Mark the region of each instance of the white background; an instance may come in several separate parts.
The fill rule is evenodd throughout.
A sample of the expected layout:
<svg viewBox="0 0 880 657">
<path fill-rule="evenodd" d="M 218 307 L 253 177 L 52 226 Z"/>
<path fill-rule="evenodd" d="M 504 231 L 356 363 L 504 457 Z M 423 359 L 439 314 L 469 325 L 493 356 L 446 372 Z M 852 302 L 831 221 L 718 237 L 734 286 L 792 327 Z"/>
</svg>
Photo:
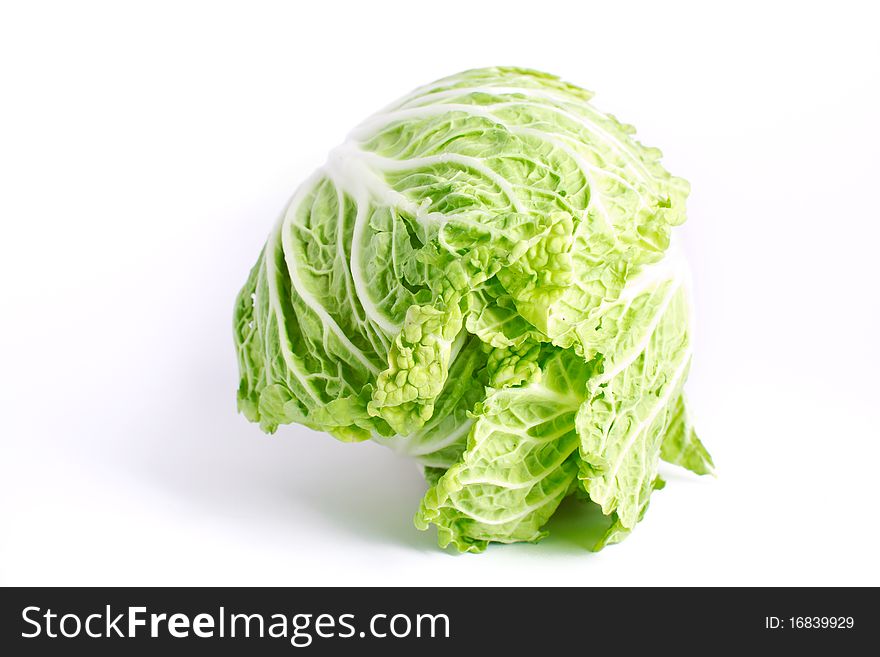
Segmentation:
<svg viewBox="0 0 880 657">
<path fill-rule="evenodd" d="M 465 2 L 336 3 L 9 3 L 0 10 L 0 301 L 0 581 L 4 584 L 735 584 L 880 584 L 878 337 L 880 42 L 871 3 L 733 3 L 725 10 L 711 3 Z M 434 532 L 419 533 L 410 522 L 424 487 L 414 465 L 373 444 L 348 445 L 295 426 L 268 437 L 235 413 L 236 366 L 231 337 L 232 302 L 269 230 L 293 190 L 359 120 L 414 87 L 462 69 L 502 63 L 545 69 L 597 92 L 596 105 L 638 126 L 641 140 L 664 149 L 666 167 L 692 182 L 688 224 L 682 230 L 696 278 L 698 345 L 688 387 L 698 426 L 718 465 L 717 480 L 674 474 L 630 539 L 597 555 L 585 551 L 567 525 L 541 545 L 494 546 L 482 555 L 453 556 L 436 548 Z"/>
</svg>

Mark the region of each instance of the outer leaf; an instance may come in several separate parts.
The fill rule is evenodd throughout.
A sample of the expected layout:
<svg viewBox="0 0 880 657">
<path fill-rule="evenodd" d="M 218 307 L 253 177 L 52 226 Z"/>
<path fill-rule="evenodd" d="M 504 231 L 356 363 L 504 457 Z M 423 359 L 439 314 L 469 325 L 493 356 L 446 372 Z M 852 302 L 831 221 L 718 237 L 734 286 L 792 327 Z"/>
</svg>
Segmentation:
<svg viewBox="0 0 880 657">
<path fill-rule="evenodd" d="M 441 547 L 453 543 L 461 551 L 482 551 L 489 542 L 537 541 L 544 536 L 541 528 L 575 483 L 578 471 L 578 439 L 573 420 L 586 394 L 585 383 L 592 367 L 571 354 L 550 348 L 540 382 L 498 390 L 491 393 L 480 408 L 465 451 L 460 461 L 443 474 L 425 496 L 415 520 L 417 527 L 425 530 L 430 522 L 436 524 Z"/>
<path fill-rule="evenodd" d="M 696 474 L 702 475 L 712 473 L 714 466 L 712 459 L 708 452 L 699 439 L 689 420 L 684 395 L 680 395 L 674 405 L 668 428 L 661 447 L 661 458 L 665 461 L 685 468 Z"/>
<path fill-rule="evenodd" d="M 679 287 L 663 312 L 644 349 L 625 368 L 618 365 L 610 372 L 599 375 L 590 383 L 594 391 L 592 398 L 581 408 L 577 419 L 578 431 L 581 436 L 581 479 L 592 500 L 600 504 L 606 514 L 616 512 L 621 525 L 628 530 L 634 527 L 653 488 L 662 442 L 671 418 L 690 364 L 691 352 L 687 318 L 688 306 L 686 291 Z"/>
</svg>

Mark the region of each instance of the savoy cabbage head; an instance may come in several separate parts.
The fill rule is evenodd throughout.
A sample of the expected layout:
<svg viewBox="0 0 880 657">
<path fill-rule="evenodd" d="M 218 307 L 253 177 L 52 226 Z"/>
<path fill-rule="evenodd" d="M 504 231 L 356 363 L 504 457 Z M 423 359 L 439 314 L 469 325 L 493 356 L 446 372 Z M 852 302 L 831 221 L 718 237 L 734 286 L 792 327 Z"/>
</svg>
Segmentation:
<svg viewBox="0 0 880 657">
<path fill-rule="evenodd" d="M 590 497 L 610 519 L 610 529 L 598 546 L 624 538 L 644 514 L 652 491 L 663 485 L 656 472 L 660 458 L 702 474 L 710 471 L 712 462 L 690 425 L 682 391 L 693 351 L 686 269 L 671 239 L 672 229 L 684 221 L 688 184 L 659 166 L 660 152 L 635 141 L 632 128 L 591 106 L 591 93 L 546 74 L 514 67 L 467 71 L 422 87 L 366 120 L 299 189 L 269 237 L 236 303 L 235 335 L 240 371 L 238 409 L 268 432 L 293 421 L 347 441 L 373 440 L 411 455 L 423 468 L 429 486 L 414 520 L 419 529 L 435 523 L 441 544 L 478 552 L 490 542 L 535 541 L 563 498 L 576 493 Z"/>
</svg>

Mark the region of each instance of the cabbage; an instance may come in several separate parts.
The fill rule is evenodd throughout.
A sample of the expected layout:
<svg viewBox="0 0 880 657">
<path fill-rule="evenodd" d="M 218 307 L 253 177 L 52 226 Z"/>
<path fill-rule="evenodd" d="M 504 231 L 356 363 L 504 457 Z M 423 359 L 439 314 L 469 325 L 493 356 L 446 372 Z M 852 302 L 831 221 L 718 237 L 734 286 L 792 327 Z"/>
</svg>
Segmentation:
<svg viewBox="0 0 880 657">
<path fill-rule="evenodd" d="M 345 441 L 373 440 L 414 457 L 430 485 L 414 518 L 418 529 L 436 525 L 441 546 L 481 552 L 489 542 L 537 541 L 563 498 L 578 493 L 600 506 L 611 527 L 597 547 L 623 539 L 645 513 L 651 492 L 662 485 L 657 466 L 660 458 L 702 474 L 711 471 L 712 461 L 691 427 L 682 391 L 692 356 L 691 312 L 684 261 L 671 239 L 672 228 L 684 221 L 688 184 L 659 166 L 660 152 L 635 141 L 632 128 L 591 106 L 591 93 L 546 74 L 515 68 L 490 68 L 464 72 L 422 87 L 361 123 L 298 190 L 270 235 L 236 302 L 234 326 L 240 373 L 238 409 L 269 433 L 282 424 L 298 423 Z"/>
</svg>

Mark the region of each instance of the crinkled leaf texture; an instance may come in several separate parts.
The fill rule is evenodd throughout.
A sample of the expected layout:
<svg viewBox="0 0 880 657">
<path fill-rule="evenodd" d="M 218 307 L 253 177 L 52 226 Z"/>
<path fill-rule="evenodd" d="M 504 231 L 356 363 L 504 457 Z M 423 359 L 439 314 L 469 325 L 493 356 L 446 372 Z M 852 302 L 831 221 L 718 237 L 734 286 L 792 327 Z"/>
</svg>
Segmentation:
<svg viewBox="0 0 880 657">
<path fill-rule="evenodd" d="M 573 494 L 587 496 L 609 516 L 610 529 L 597 547 L 623 539 L 644 515 L 652 491 L 663 485 L 657 471 L 660 458 L 705 475 L 713 464 L 690 424 L 682 391 L 693 351 L 686 267 L 671 240 L 672 228 L 684 221 L 688 183 L 667 173 L 658 162 L 661 153 L 634 140 L 633 129 L 591 106 L 589 93 L 547 74 L 512 67 L 466 71 L 419 89 L 366 120 L 299 189 L 269 237 L 238 299 L 235 310 L 235 339 L 240 369 L 239 410 L 268 432 L 293 421 L 350 442 L 371 439 L 411 455 L 422 465 L 430 487 L 414 519 L 420 529 L 436 524 L 441 544 L 478 552 L 491 542 L 537 541 L 562 499 Z"/>
</svg>

